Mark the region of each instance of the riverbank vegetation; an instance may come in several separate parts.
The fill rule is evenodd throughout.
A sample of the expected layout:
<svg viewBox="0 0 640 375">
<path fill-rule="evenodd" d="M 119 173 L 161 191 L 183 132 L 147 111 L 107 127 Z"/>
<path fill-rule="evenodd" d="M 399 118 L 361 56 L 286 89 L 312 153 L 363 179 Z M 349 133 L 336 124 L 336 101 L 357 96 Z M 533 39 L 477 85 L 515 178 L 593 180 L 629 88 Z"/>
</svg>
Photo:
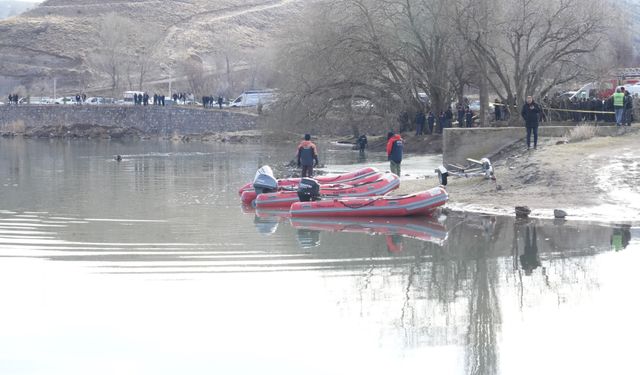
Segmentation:
<svg viewBox="0 0 640 375">
<path fill-rule="evenodd" d="M 272 110 L 271 126 L 282 126 L 290 129 L 315 127 L 333 132 L 336 128 L 354 135 L 374 130 L 381 132 L 390 129 L 405 131 L 412 127 L 416 112 L 432 110 L 436 115 L 456 103 L 465 103 L 464 96 L 470 89 L 480 92 L 481 111 L 485 112 L 489 91 L 503 102 L 518 106 L 526 95 L 545 96 L 555 87 L 573 80 L 596 76 L 611 67 L 623 64 L 629 46 L 622 32 L 612 33 L 609 1 L 596 0 L 587 7 L 580 1 L 531 0 L 527 1 L 493 0 L 391 0 L 329 0 L 311 4 L 291 22 L 276 45 L 273 64 L 279 72 L 279 100 Z M 519 122 L 519 116 L 511 116 L 511 122 Z M 481 113 L 477 120 L 482 123 L 485 117 Z"/>
</svg>

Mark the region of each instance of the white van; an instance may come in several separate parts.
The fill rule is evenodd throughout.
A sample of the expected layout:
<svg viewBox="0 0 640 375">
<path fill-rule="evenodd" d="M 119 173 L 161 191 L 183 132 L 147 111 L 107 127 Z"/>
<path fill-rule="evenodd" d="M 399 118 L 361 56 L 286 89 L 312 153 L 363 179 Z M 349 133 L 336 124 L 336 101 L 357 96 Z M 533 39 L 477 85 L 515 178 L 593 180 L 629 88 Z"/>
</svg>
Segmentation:
<svg viewBox="0 0 640 375">
<path fill-rule="evenodd" d="M 247 107 L 256 106 L 260 104 L 267 104 L 275 100 L 275 94 L 274 90 L 252 90 L 250 91 L 246 91 L 244 92 L 232 102 L 230 104 L 231 107 Z"/>
<path fill-rule="evenodd" d="M 625 91 L 627 91 L 629 92 L 631 96 L 640 95 L 640 84 L 627 84 L 629 85 L 624 85 Z"/>
</svg>

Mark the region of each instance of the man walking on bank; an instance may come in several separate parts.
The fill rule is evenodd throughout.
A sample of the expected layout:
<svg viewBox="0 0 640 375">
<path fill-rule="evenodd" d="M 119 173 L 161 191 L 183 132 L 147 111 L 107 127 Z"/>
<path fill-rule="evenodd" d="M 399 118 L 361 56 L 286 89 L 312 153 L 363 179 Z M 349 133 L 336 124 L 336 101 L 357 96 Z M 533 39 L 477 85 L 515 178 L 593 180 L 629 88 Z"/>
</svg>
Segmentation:
<svg viewBox="0 0 640 375">
<path fill-rule="evenodd" d="M 534 137 L 534 149 L 537 149 L 538 134 L 538 130 L 539 122 L 542 111 L 540 106 L 534 101 L 532 96 L 528 96 L 524 105 L 522 109 L 521 114 L 525 122 L 527 132 L 526 139 L 527 145 L 527 149 L 530 149 L 531 143 L 531 138 L 532 132 Z"/>
<path fill-rule="evenodd" d="M 313 168 L 318 165 L 318 155 L 316 146 L 311 140 L 310 134 L 305 134 L 304 139 L 299 145 L 297 151 L 297 163 L 298 167 L 302 167 L 301 177 L 313 177 Z"/>
<path fill-rule="evenodd" d="M 386 148 L 389 162 L 390 160 L 390 166 L 391 172 L 399 176 L 401 172 L 401 165 L 403 154 L 403 141 L 400 135 L 389 132 L 386 139 L 388 139 Z"/>
</svg>

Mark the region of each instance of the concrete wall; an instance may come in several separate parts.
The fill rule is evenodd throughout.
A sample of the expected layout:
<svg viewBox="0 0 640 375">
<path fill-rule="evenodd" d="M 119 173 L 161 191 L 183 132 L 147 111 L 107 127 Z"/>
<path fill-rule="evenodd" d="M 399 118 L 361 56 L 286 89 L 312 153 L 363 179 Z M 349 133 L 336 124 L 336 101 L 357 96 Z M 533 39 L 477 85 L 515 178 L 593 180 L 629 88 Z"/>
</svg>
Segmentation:
<svg viewBox="0 0 640 375">
<path fill-rule="evenodd" d="M 443 137 L 443 164 L 450 164 L 467 165 L 467 158 L 479 159 L 485 157 L 490 157 L 506 147 L 526 137 L 526 131 L 524 127 L 504 127 L 500 128 L 455 128 L 445 129 Z M 539 137 L 563 137 L 575 126 L 539 126 Z M 598 136 L 607 136 L 615 134 L 620 130 L 614 126 L 598 126 Z"/>
<path fill-rule="evenodd" d="M 136 128 L 150 135 L 199 134 L 210 132 L 247 130 L 255 128 L 258 118 L 254 115 L 223 110 L 207 110 L 181 107 L 127 106 L 54 105 L 46 106 L 0 106 L 0 130 L 11 126 L 21 120 L 27 129 L 35 129 L 47 126 L 70 126 L 79 124 L 126 128 Z"/>
</svg>

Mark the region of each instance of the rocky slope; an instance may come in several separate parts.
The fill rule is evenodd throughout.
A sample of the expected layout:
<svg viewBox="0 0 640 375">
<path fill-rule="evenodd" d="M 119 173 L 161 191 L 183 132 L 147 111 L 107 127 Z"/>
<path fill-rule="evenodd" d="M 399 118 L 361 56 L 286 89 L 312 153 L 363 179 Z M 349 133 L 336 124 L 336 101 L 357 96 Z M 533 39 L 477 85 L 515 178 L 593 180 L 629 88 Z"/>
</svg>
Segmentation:
<svg viewBox="0 0 640 375">
<path fill-rule="evenodd" d="M 23 14 L 0 22 L 0 78 L 11 79 L 28 87 L 39 81 L 51 81 L 52 76 L 57 78 L 59 87 L 86 85 L 86 80 L 95 80 L 96 73 L 87 62 L 100 40 L 97 35 L 102 17 L 112 12 L 133 20 L 140 33 L 153 33 L 160 37 L 158 59 L 171 64 L 194 55 L 201 57 L 208 69 L 216 69 L 216 63 L 209 57 L 223 48 L 233 50 L 237 65 L 245 54 L 266 44 L 275 32 L 290 15 L 297 12 L 302 5 L 303 0 L 227 0 L 223 2 L 203 0 L 109 0 L 105 1 L 95 0 L 49 0 Z"/>
</svg>

